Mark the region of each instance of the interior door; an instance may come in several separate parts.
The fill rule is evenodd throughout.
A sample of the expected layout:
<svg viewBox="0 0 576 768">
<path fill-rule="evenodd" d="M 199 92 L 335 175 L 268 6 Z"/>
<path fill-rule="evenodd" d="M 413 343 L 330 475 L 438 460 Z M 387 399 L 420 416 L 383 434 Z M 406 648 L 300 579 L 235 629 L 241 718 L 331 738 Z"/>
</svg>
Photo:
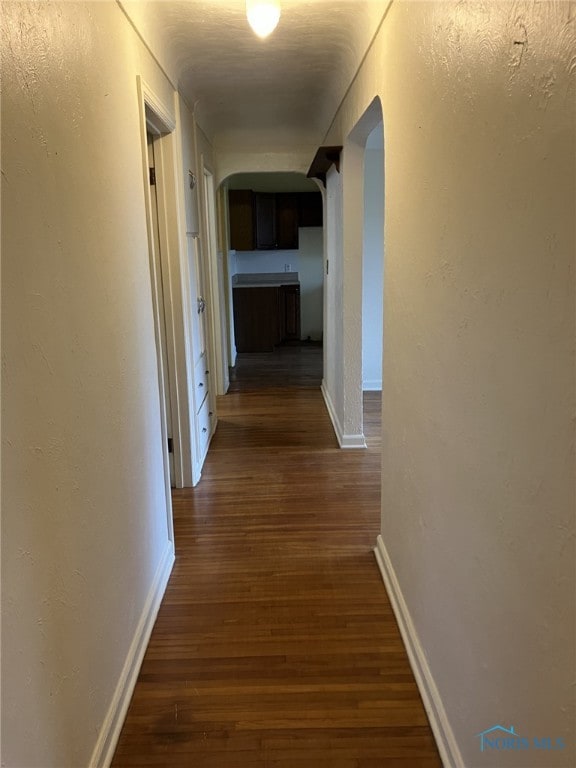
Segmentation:
<svg viewBox="0 0 576 768">
<path fill-rule="evenodd" d="M 171 487 L 175 486 L 174 456 L 172 446 L 172 438 L 173 434 L 172 423 L 172 412 L 170 394 L 170 384 L 167 354 L 167 338 L 165 312 L 164 290 L 162 277 L 158 206 L 158 199 L 156 187 L 156 166 L 154 158 L 154 135 L 147 132 L 148 162 L 150 173 L 150 186 L 152 222 L 154 237 L 154 258 L 155 268 L 160 290 L 158 291 L 160 334 L 160 350 L 158 351 L 160 356 L 164 382 L 165 407 L 169 452 L 170 477 Z"/>
</svg>

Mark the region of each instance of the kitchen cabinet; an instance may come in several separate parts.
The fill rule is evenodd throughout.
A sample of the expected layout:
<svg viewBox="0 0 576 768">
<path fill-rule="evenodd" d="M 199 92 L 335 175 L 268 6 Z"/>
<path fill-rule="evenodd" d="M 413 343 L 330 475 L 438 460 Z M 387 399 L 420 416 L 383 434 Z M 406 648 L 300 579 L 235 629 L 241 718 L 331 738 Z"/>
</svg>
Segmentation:
<svg viewBox="0 0 576 768">
<path fill-rule="evenodd" d="M 299 203 L 297 194 L 279 193 L 255 193 L 256 248 L 260 250 L 287 249 L 298 249 Z"/>
<path fill-rule="evenodd" d="M 281 341 L 294 341 L 300 339 L 300 289 L 299 285 L 286 285 L 281 287 L 279 294 L 279 303 L 278 314 L 280 326 L 280 333 Z"/>
<path fill-rule="evenodd" d="M 310 192 L 312 193 L 300 193 L 298 196 L 299 212 L 298 210 L 299 227 L 323 227 L 323 203 L 321 193 Z"/>
<path fill-rule="evenodd" d="M 238 352 L 260 352 L 273 351 L 274 347 L 283 342 L 300 340 L 300 284 L 288 285 L 239 286 L 233 287 L 233 310 L 236 347 Z"/>
<path fill-rule="evenodd" d="M 256 193 L 250 190 L 229 190 L 230 248 L 239 251 L 283 249 L 284 250 L 299 249 L 298 228 L 305 226 L 322 226 L 322 198 L 320 193 Z"/>
<path fill-rule="evenodd" d="M 229 207 L 230 241 L 231 248 L 241 251 L 250 251 L 255 249 L 255 210 L 254 193 L 249 190 L 229 190 Z"/>
<path fill-rule="evenodd" d="M 299 246 L 298 231 L 299 223 L 299 199 L 297 194 L 283 193 L 276 194 L 276 210 L 275 214 L 276 226 L 276 240 L 278 249 L 297 249 Z"/>
<path fill-rule="evenodd" d="M 236 348 L 238 352 L 263 352 L 272 351 L 279 341 L 278 324 L 278 287 L 262 286 L 264 287 L 234 287 L 233 292 L 233 306 L 234 328 Z"/>
<path fill-rule="evenodd" d="M 276 194 L 256 193 L 255 198 L 256 243 L 256 248 L 260 250 L 271 250 L 277 248 L 276 203 Z"/>
</svg>

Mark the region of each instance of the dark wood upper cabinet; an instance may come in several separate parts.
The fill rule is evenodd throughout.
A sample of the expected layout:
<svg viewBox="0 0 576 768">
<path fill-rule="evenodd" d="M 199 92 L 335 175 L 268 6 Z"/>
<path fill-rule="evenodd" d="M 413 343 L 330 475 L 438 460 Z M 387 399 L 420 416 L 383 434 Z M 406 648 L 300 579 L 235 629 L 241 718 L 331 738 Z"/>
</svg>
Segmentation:
<svg viewBox="0 0 576 768">
<path fill-rule="evenodd" d="M 255 200 L 256 232 L 256 248 L 262 250 L 270 250 L 278 247 L 276 229 L 276 195 L 272 193 L 255 193 Z"/>
<path fill-rule="evenodd" d="M 272 351 L 281 339 L 278 317 L 278 303 L 279 291 L 278 287 L 233 287 L 233 312 L 236 347 L 238 352 L 263 352 Z"/>
<path fill-rule="evenodd" d="M 298 238 L 299 216 L 299 201 L 298 194 L 284 193 L 277 193 L 276 196 L 276 235 L 277 247 L 280 249 L 297 249 L 299 245 Z"/>
<path fill-rule="evenodd" d="M 229 210 L 230 232 L 230 248 L 241 251 L 249 251 L 254 250 L 256 244 L 255 237 L 255 216 L 254 193 L 250 190 L 229 190 Z"/>
<path fill-rule="evenodd" d="M 299 201 L 299 227 L 323 227 L 323 204 L 321 192 L 312 192 L 310 193 L 301 193 L 298 195 Z"/>
<path fill-rule="evenodd" d="M 288 249 L 299 249 L 298 228 L 322 226 L 323 220 L 323 213 L 322 197 L 320 193 L 255 193 L 250 190 L 229 190 L 230 247 L 238 251 Z"/>
</svg>

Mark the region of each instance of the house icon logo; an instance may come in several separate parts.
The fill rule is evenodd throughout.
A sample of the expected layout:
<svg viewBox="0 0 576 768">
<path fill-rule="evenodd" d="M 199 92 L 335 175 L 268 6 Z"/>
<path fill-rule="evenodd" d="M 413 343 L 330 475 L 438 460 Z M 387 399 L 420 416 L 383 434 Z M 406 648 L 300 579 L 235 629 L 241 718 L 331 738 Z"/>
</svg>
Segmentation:
<svg viewBox="0 0 576 768">
<path fill-rule="evenodd" d="M 487 748 L 491 748 L 495 740 L 504 738 L 505 739 L 509 738 L 514 739 L 518 739 L 518 734 L 515 733 L 514 726 L 511 725 L 510 728 L 506 728 L 500 725 L 496 725 L 476 735 L 480 738 L 480 751 L 483 752 Z"/>
<path fill-rule="evenodd" d="M 475 737 L 480 739 L 480 752 L 496 751 L 503 752 L 509 751 L 536 750 L 549 751 L 566 749 L 565 739 L 561 737 L 554 738 L 547 736 L 538 735 L 537 737 L 527 738 L 519 736 L 512 725 L 508 728 L 498 724 L 491 727 L 477 734 Z"/>
</svg>

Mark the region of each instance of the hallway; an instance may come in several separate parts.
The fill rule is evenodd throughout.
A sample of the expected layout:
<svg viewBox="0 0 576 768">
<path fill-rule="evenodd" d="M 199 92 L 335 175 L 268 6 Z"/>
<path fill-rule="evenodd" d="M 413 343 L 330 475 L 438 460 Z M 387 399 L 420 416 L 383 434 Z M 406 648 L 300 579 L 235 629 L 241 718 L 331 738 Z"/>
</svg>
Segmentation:
<svg viewBox="0 0 576 768">
<path fill-rule="evenodd" d="M 372 551 L 379 528 L 379 422 L 370 408 L 368 451 L 339 451 L 320 391 L 322 349 L 318 347 L 283 348 L 272 354 L 239 356 L 229 394 L 219 400 L 219 424 L 198 487 L 173 493 L 177 559 L 140 674 L 112 766 L 196 766 L 200 768 L 249 768 L 257 766 L 293 768 L 439 767 L 436 748 Z"/>
<path fill-rule="evenodd" d="M 500 741 L 484 744 L 495 725 L 528 741 L 530 749 L 504 756 L 507 767 L 576 767 L 575 445 L 576 187 L 576 19 L 575 2 L 455 0 L 274 0 L 279 23 L 265 40 L 253 31 L 246 0 L 174 2 L 6 0 L 1 11 L 2 353 L 2 703 L 0 764 L 14 768 L 179 768 L 384 768 L 424 766 L 503 768 Z M 280 350 L 259 372 L 256 358 L 241 357 L 227 381 L 237 351 L 233 298 L 240 277 L 243 287 L 265 287 L 275 337 L 304 345 Z M 243 192 L 247 240 L 232 243 L 231 192 Z M 304 205 L 313 184 L 323 208 Z"/>
</svg>

